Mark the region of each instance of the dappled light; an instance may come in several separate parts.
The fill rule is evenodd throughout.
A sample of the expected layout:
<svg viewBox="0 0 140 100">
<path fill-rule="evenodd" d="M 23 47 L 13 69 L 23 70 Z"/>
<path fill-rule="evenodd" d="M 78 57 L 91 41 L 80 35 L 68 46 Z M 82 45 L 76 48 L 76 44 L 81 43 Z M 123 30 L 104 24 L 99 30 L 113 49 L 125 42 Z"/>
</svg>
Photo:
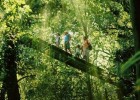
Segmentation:
<svg viewBox="0 0 140 100">
<path fill-rule="evenodd" d="M 1 0 L 0 5 L 0 67 L 0 100 L 140 100 L 140 78 L 139 74 L 140 48 L 139 44 L 140 39 L 138 33 L 140 28 L 138 28 L 139 23 L 135 20 L 136 18 L 140 19 L 138 15 L 133 12 L 138 9 L 133 9 L 132 4 L 135 8 L 135 3 L 130 4 L 129 0 L 36 0 Z"/>
</svg>

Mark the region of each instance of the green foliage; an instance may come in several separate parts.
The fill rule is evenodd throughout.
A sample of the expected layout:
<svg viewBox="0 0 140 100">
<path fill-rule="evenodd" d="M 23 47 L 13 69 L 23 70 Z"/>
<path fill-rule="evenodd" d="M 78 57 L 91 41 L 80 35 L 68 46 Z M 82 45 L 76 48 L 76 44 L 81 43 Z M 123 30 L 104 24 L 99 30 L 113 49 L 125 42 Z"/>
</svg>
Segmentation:
<svg viewBox="0 0 140 100">
<path fill-rule="evenodd" d="M 5 69 L 0 69 L 0 82 L 2 82 L 6 74 L 4 70 Z"/>
<path fill-rule="evenodd" d="M 88 35 L 93 48 L 90 52 L 90 63 L 103 69 L 108 73 L 116 68 L 116 69 L 126 60 L 120 61 L 113 61 L 116 57 L 115 53 L 118 51 L 123 52 L 125 49 L 133 46 L 132 33 L 132 27 L 130 19 L 130 15 L 126 9 L 126 5 L 123 5 L 124 0 L 19 0 L 2 0 L 0 9 L 0 33 L 4 34 L 0 37 L 1 45 L 6 45 L 5 37 L 10 37 L 14 43 L 18 45 L 18 63 L 17 76 L 19 80 L 19 84 L 21 93 L 21 98 L 23 99 L 35 100 L 33 99 L 39 100 L 43 99 L 48 100 L 61 100 L 65 99 L 70 100 L 74 99 L 79 100 L 85 100 L 88 98 L 87 75 L 75 69 L 70 68 L 66 65 L 47 56 L 48 52 L 44 46 L 43 42 L 38 41 L 38 38 L 49 43 L 54 44 L 51 40 L 58 31 L 63 37 L 63 32 L 67 30 L 73 32 L 71 44 L 71 48 L 74 55 L 75 49 L 76 44 L 82 44 L 82 39 L 84 35 Z M 117 100 L 117 96 L 115 90 L 117 88 L 108 84 L 102 84 L 105 82 L 99 81 L 96 77 L 91 77 L 91 89 L 94 96 L 96 100 L 105 100 L 105 86 L 108 93 L 108 98 Z M 121 67 L 121 73 L 124 73 L 128 68 L 139 60 L 139 52 Z M 2 67 L 0 70 L 0 81 L 2 81 L 5 75 L 5 71 Z M 20 42 L 21 39 L 27 45 L 23 45 Z M 62 40 L 60 48 L 62 48 L 63 42 Z M 116 82 L 116 77 L 112 79 Z M 37 47 L 36 43 L 41 44 Z M 38 47 L 38 50 L 32 49 Z M 29 38 L 33 39 L 32 43 Z M 30 49 L 28 46 L 34 47 Z M 106 73 L 105 76 L 110 76 Z M 61 40 L 63 39 L 61 36 Z M 2 50 L 2 46 L 0 46 Z"/>
</svg>

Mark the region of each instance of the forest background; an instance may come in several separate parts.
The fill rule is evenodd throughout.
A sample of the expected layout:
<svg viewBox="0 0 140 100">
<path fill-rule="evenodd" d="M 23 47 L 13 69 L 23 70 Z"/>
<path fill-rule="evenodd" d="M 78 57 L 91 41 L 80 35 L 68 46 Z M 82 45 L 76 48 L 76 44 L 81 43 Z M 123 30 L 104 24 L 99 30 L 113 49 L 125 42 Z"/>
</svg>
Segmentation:
<svg viewBox="0 0 140 100">
<path fill-rule="evenodd" d="M 136 98 L 135 91 L 138 89 L 133 87 L 136 82 L 135 76 L 136 72 L 135 67 L 128 68 L 130 65 L 135 66 L 132 64 L 136 61 L 130 63 L 125 70 L 125 68 L 121 69 L 124 63 L 127 65 L 126 61 L 134 55 L 134 36 L 133 36 L 130 5 L 130 0 L 36 0 L 1 0 L 0 3 L 0 42 L 0 88 L 0 96 L 1 100 L 6 100 L 4 99 L 13 100 L 81 100 L 115 100 L 132 99 Z M 64 32 L 66 30 L 70 33 L 72 38 L 71 43 L 71 49 L 74 55 L 76 45 L 82 43 L 83 36 L 88 35 L 88 36 L 93 48 L 90 52 L 90 62 L 93 66 L 96 66 L 104 70 L 103 76 L 106 78 L 107 77 L 114 81 L 117 86 L 112 85 L 105 81 L 93 76 L 78 70 L 67 65 L 63 62 L 54 59 L 49 56 L 48 55 L 49 50 L 44 48 L 46 42 L 51 44 L 54 45 L 55 37 L 56 33 L 60 33 L 62 38 Z M 60 48 L 63 49 L 63 43 L 61 37 L 61 44 Z M 116 77 L 111 77 L 110 73 L 114 73 Z M 37 49 L 33 49 L 35 48 L 37 42 L 39 45 Z M 122 70 L 126 72 L 123 76 L 121 73 Z M 23 41 L 29 45 L 21 43 L 21 39 Z M 39 42 L 44 40 L 45 42 Z M 29 38 L 33 41 L 28 40 Z"/>
</svg>

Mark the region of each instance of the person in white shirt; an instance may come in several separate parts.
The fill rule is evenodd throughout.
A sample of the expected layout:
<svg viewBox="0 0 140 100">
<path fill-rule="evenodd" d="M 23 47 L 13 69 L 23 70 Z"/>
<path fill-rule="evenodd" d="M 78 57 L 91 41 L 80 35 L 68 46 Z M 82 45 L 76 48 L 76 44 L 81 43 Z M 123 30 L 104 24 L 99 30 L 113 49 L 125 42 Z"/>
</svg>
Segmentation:
<svg viewBox="0 0 140 100">
<path fill-rule="evenodd" d="M 60 44 L 60 34 L 58 32 L 56 35 L 56 39 L 55 43 L 58 48 Z"/>
</svg>

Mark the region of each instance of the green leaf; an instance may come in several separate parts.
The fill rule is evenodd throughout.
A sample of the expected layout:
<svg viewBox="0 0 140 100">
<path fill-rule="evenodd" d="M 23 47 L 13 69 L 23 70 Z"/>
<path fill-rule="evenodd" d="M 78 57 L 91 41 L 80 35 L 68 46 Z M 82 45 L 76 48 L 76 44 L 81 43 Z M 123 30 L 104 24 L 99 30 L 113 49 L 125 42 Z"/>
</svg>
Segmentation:
<svg viewBox="0 0 140 100">
<path fill-rule="evenodd" d="M 139 78 L 136 82 L 136 85 L 140 85 L 140 80 Z"/>
<path fill-rule="evenodd" d="M 121 70 L 120 71 L 122 75 L 128 68 L 129 68 L 133 65 L 137 63 L 135 62 L 138 62 L 140 59 L 140 51 L 138 52 L 125 63 L 121 66 Z"/>
<path fill-rule="evenodd" d="M 139 78 L 136 82 L 136 86 L 135 89 L 136 91 L 140 91 L 140 80 Z"/>
</svg>

